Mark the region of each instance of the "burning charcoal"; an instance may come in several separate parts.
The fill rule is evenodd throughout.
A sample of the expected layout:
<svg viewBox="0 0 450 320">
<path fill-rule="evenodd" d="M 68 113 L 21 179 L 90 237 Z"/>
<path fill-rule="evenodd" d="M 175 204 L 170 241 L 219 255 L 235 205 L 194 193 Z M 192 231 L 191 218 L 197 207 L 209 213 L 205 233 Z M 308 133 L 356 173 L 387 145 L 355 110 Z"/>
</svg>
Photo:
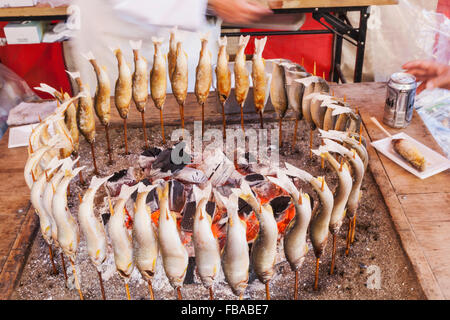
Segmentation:
<svg viewBox="0 0 450 320">
<path fill-rule="evenodd" d="M 162 149 L 155 147 L 150 147 L 141 153 L 140 157 L 139 155 L 138 163 L 141 168 L 150 168 L 152 164 L 157 158 L 157 156 L 161 153 Z"/>
<path fill-rule="evenodd" d="M 206 183 L 208 179 L 207 178 L 202 171 L 199 170 L 194 168 L 188 167 L 184 167 L 183 169 L 177 172 L 173 175 L 174 178 L 181 181 L 182 182 L 186 183 L 201 184 Z"/>
<path fill-rule="evenodd" d="M 183 184 L 176 180 L 170 180 L 169 183 L 169 209 L 172 211 L 176 212 L 180 212 L 182 211 L 186 201 L 186 197 L 185 188 Z"/>
<path fill-rule="evenodd" d="M 274 216 L 277 222 L 281 220 L 284 215 L 285 212 L 288 208 L 290 204 L 290 197 L 288 196 L 280 196 L 275 198 L 270 201 L 270 204 L 273 210 Z"/>
<path fill-rule="evenodd" d="M 196 209 L 196 205 L 195 201 L 189 201 L 191 202 L 187 202 L 182 213 L 181 228 L 183 231 L 187 231 L 192 232 L 193 228 L 194 218 Z"/>
<path fill-rule="evenodd" d="M 250 174 L 245 176 L 245 180 L 247 181 L 250 186 L 253 186 L 265 180 L 264 176 L 260 174 L 256 173 L 252 174 Z"/>
<path fill-rule="evenodd" d="M 251 214 L 253 210 L 249 204 L 244 200 L 240 198 L 238 200 L 238 212 L 240 215 L 244 215 L 245 219 L 246 218 Z"/>
<path fill-rule="evenodd" d="M 108 213 L 104 213 L 106 214 L 102 214 L 101 217 L 104 225 L 106 225 L 108 222 L 110 218 L 110 214 Z"/>
<path fill-rule="evenodd" d="M 212 219 L 214 216 L 214 214 L 216 210 L 216 206 L 215 202 L 209 201 L 206 206 L 206 211 L 211 217 Z"/>
<path fill-rule="evenodd" d="M 131 167 L 130 168 L 122 170 L 118 172 L 114 173 L 114 175 L 110 178 L 106 184 L 106 186 L 110 194 L 110 196 L 115 197 L 119 195 L 122 185 L 126 184 L 127 185 L 131 186 L 137 183 L 134 173 L 134 169 L 135 168 Z"/>
<path fill-rule="evenodd" d="M 147 196 L 146 203 L 150 208 L 152 212 L 157 211 L 159 208 L 159 202 L 156 188 L 149 192 L 149 193 Z"/>
</svg>

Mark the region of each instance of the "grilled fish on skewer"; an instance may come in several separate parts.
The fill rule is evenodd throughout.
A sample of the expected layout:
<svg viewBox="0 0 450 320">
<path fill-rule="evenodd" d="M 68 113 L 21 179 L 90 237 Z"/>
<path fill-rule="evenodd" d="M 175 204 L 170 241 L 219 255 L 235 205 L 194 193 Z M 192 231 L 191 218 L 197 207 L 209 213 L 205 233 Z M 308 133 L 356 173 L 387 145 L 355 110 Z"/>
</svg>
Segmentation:
<svg viewBox="0 0 450 320">
<path fill-rule="evenodd" d="M 135 263 L 145 281 L 147 281 L 149 285 L 151 297 L 153 301 L 153 292 L 151 284 L 151 281 L 156 271 L 156 265 L 159 249 L 157 235 L 156 231 L 153 226 L 151 218 L 151 209 L 147 206 L 146 201 L 148 194 L 157 186 L 155 185 L 146 186 L 142 183 L 139 183 L 138 188 L 138 194 L 136 200 L 136 211 L 134 217 L 133 230 L 134 252 Z"/>
<path fill-rule="evenodd" d="M 210 291 L 210 298 L 213 299 L 213 286 L 220 269 L 220 252 L 218 240 L 214 235 L 211 228 L 212 220 L 210 216 L 206 211 L 206 207 L 211 193 L 211 185 L 209 182 L 203 191 L 194 185 L 193 190 L 195 197 L 197 207 L 194 219 L 193 232 L 193 240 L 195 253 L 195 257 L 198 273 L 204 286 Z"/>
<path fill-rule="evenodd" d="M 164 126 L 163 113 L 163 109 L 166 97 L 167 82 L 166 75 L 166 60 L 163 54 L 162 55 L 161 47 L 163 40 L 162 38 L 152 38 L 155 50 L 154 55 L 153 62 L 153 66 L 150 75 L 150 80 L 151 96 L 156 107 L 160 112 L 161 133 L 164 144 L 165 143 Z"/>
<path fill-rule="evenodd" d="M 199 60 L 196 70 L 195 93 L 198 102 L 202 107 L 202 137 L 204 132 L 204 105 L 209 94 L 210 89 L 212 81 L 212 73 L 211 56 L 211 52 L 207 49 L 209 33 L 200 37 L 201 43 L 201 49 L 200 53 Z"/>
<path fill-rule="evenodd" d="M 426 166 L 426 162 L 424 157 L 417 148 L 406 139 L 392 139 L 392 144 L 395 151 L 412 166 L 416 169 L 420 171 L 424 171 Z"/>
<path fill-rule="evenodd" d="M 143 133 L 144 133 L 144 139 L 146 148 L 149 148 L 148 142 L 145 121 L 145 107 L 147 103 L 148 99 L 148 64 L 146 59 L 140 54 L 140 50 L 142 46 L 142 41 L 130 41 L 130 45 L 133 50 L 134 57 L 135 69 L 132 80 L 132 97 L 136 106 L 137 110 L 141 113 Z"/>
<path fill-rule="evenodd" d="M 218 42 L 219 46 L 219 50 L 216 69 L 217 89 L 220 103 L 222 107 L 223 129 L 223 135 L 226 139 L 226 127 L 225 106 L 225 102 L 228 98 L 230 94 L 231 90 L 231 72 L 228 66 L 229 61 L 229 57 L 226 50 L 227 44 L 227 37 L 222 37 L 224 38 L 219 38 Z"/>
<path fill-rule="evenodd" d="M 270 95 L 272 103 L 279 118 L 279 144 L 281 148 L 282 142 L 282 120 L 286 113 L 288 105 L 288 99 L 286 89 L 285 78 L 284 67 L 274 62 L 273 67 L 272 78 L 270 90 Z"/>
<path fill-rule="evenodd" d="M 130 233 L 127 229 L 125 223 L 126 218 L 125 209 L 125 205 L 127 201 L 138 186 L 129 187 L 128 185 L 122 185 L 120 193 L 114 206 L 113 213 L 109 221 L 109 225 L 108 229 L 112 244 L 114 255 L 115 264 L 120 276 L 126 279 L 129 278 L 134 268 L 133 255 L 132 241 Z"/>
<path fill-rule="evenodd" d="M 248 274 L 250 260 L 249 257 L 249 249 L 246 237 L 246 231 L 247 227 L 245 222 L 238 216 L 238 196 L 235 194 L 231 194 L 228 199 L 224 197 L 216 190 L 214 190 L 214 196 L 216 201 L 220 201 L 227 210 L 228 219 L 227 230 L 227 237 L 222 256 L 222 266 L 226 280 L 235 295 L 242 297 L 248 284 L 249 272 Z"/>
<path fill-rule="evenodd" d="M 316 178 L 305 171 L 297 168 L 287 163 L 285 163 L 288 175 L 300 178 L 302 180 L 309 183 L 318 194 L 320 200 L 321 206 L 318 213 L 311 219 L 310 236 L 316 258 L 316 274 L 314 287 L 316 291 L 318 287 L 318 270 L 320 258 L 325 248 L 327 242 L 329 225 L 334 202 L 333 195 L 326 183 L 324 177 L 320 177 Z"/>
<path fill-rule="evenodd" d="M 307 231 L 311 217 L 311 208 L 310 199 L 308 194 L 299 192 L 290 179 L 281 171 L 279 171 L 276 178 L 268 177 L 269 181 L 279 186 L 289 193 L 290 196 L 295 208 L 295 215 L 289 224 L 285 232 L 284 241 L 284 250 L 286 258 L 290 265 L 292 271 L 294 271 L 296 275 L 294 299 L 297 299 L 298 291 L 298 273 L 305 259 L 308 249 L 306 235 L 307 237 Z"/>
<path fill-rule="evenodd" d="M 312 98 L 310 106 L 311 118 L 317 128 L 323 128 L 325 114 L 327 110 L 328 109 L 324 106 L 332 100 L 332 96 L 327 95 L 325 94 L 319 93 Z"/>
<path fill-rule="evenodd" d="M 331 152 L 336 152 L 345 157 L 352 167 L 353 177 L 353 182 L 352 189 L 349 196 L 347 206 L 347 215 L 349 219 L 349 234 L 348 236 L 346 253 L 348 256 L 349 250 L 349 245 L 351 244 L 351 240 L 354 236 L 356 224 L 356 216 L 357 210 L 361 196 L 360 187 L 361 189 L 362 182 L 364 175 L 364 165 L 361 159 L 353 148 L 353 152 L 339 144 L 333 141 L 328 139 L 324 139 L 325 145 L 327 149 Z"/>
<path fill-rule="evenodd" d="M 251 259 L 254 270 L 259 280 L 266 285 L 266 296 L 268 300 L 270 300 L 269 283 L 274 273 L 274 268 L 276 256 L 278 231 L 277 224 L 273 214 L 272 208 L 269 204 L 261 205 L 254 195 L 246 181 L 245 180 L 241 182 L 241 189 L 233 190 L 244 200 L 250 205 L 255 213 L 259 223 L 259 230 L 258 235 L 253 244 L 251 252 Z"/>
<path fill-rule="evenodd" d="M 179 299 L 181 299 L 181 293 L 180 288 L 182 287 L 188 264 L 188 253 L 185 247 L 182 243 L 180 237 L 175 216 L 169 211 L 169 183 L 165 183 L 164 187 L 158 186 L 157 190 L 160 208 L 160 212 L 158 230 L 158 239 L 165 272 L 172 287 L 177 290 Z"/>
<path fill-rule="evenodd" d="M 24 171 L 24 175 L 25 181 L 30 190 L 31 190 L 33 184 L 35 179 L 39 173 L 37 166 L 39 162 L 46 152 L 50 150 L 55 146 L 59 139 L 59 137 L 55 136 L 54 137 L 48 146 L 43 146 L 36 150 L 29 156 L 25 165 Z"/>
<path fill-rule="evenodd" d="M 168 60 L 168 64 L 169 78 L 171 82 L 176 63 L 177 53 L 177 39 L 176 41 L 177 26 L 175 26 L 170 32 L 169 45 Z"/>
<path fill-rule="evenodd" d="M 324 118 L 323 125 L 322 129 L 327 131 L 332 130 L 333 130 L 335 123 L 340 115 L 344 113 L 348 113 L 353 111 L 348 107 L 346 106 L 342 103 L 334 99 L 330 99 L 332 100 L 322 102 L 321 108 L 322 107 L 326 107 L 326 110 Z"/>
<path fill-rule="evenodd" d="M 265 37 L 261 39 L 255 39 L 255 52 L 253 56 L 252 65 L 253 94 L 254 98 L 254 103 L 256 111 L 260 115 L 261 123 L 261 128 L 263 128 L 263 120 L 262 116 L 263 114 L 266 101 L 267 85 L 267 77 L 265 71 L 265 61 L 262 56 L 263 51 L 268 37 Z"/>
<path fill-rule="evenodd" d="M 243 107 L 248 94 L 249 88 L 249 75 L 248 71 L 246 67 L 246 62 L 245 49 L 248 43 L 250 36 L 245 37 L 241 35 L 239 39 L 239 46 L 238 51 L 235 58 L 234 70 L 235 80 L 235 91 L 236 99 L 241 108 L 241 126 L 244 131 Z"/>
<path fill-rule="evenodd" d="M 74 156 L 78 154 L 79 146 L 79 131 L 77 123 L 77 104 L 73 103 L 70 103 L 65 113 L 65 117 L 64 120 L 67 127 L 70 133 L 73 143 L 74 152 Z M 64 93 L 64 100 L 66 101 L 70 99 L 70 96 L 66 93 Z"/>
<path fill-rule="evenodd" d="M 78 247 L 79 239 L 79 231 L 78 226 L 67 205 L 67 188 L 71 180 L 77 175 L 79 171 L 84 170 L 84 166 L 71 171 L 67 169 L 65 176 L 61 181 L 57 187 L 52 201 L 52 209 L 55 221 L 57 225 L 58 242 L 64 253 L 73 261 L 75 261 L 76 252 Z"/>
<path fill-rule="evenodd" d="M 172 75 L 171 81 L 172 89 L 174 95 L 180 107 L 181 125 L 184 130 L 184 105 L 187 94 L 188 80 L 188 70 L 187 53 L 183 50 L 182 46 L 182 42 L 177 42 L 176 57 L 174 68 Z"/>
</svg>

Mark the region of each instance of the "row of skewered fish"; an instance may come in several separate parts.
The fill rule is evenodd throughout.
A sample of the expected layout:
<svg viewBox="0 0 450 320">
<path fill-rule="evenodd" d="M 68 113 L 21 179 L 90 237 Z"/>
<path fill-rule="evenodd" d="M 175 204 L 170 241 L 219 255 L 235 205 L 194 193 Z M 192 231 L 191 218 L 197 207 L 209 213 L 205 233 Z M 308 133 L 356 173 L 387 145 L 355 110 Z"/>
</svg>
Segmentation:
<svg viewBox="0 0 450 320">
<path fill-rule="evenodd" d="M 234 294 L 241 297 L 247 286 L 250 263 L 259 280 L 266 285 L 266 296 L 270 298 L 269 282 L 273 278 L 279 233 L 272 206 L 268 203 L 262 203 L 257 193 L 250 186 L 244 176 L 235 175 L 230 171 L 226 176 L 212 160 L 207 162 L 215 167 L 212 174 L 200 165 L 197 169 L 186 167 L 179 171 L 170 169 L 167 173 L 180 178 L 184 169 L 192 176 L 203 174 L 211 179 L 192 179 L 195 210 L 192 234 L 197 270 L 202 282 L 213 298 L 213 287 L 221 267 Z M 284 232 L 284 250 L 286 258 L 297 277 L 308 250 L 306 246 L 309 227 L 309 234 L 317 261 L 315 289 L 318 285 L 318 265 L 326 245 L 329 232 L 335 237 L 346 216 L 350 224 L 347 242 L 348 247 L 354 234 L 354 225 L 361 193 L 360 188 L 368 160 L 367 151 L 358 135 L 333 130 L 327 131 L 319 130 L 324 144 L 312 152 L 316 155 L 325 158 L 339 178 L 339 185 L 333 193 L 326 184 L 324 177 L 314 177 L 307 172 L 286 163 L 284 167 L 265 172 L 263 179 L 278 186 L 288 194 L 295 209 L 295 215 Z M 74 98 L 69 98 L 35 128 L 30 138 L 29 157 L 24 170 L 24 177 L 31 191 L 31 201 L 39 217 L 41 232 L 50 249 L 52 245 L 60 248 L 74 265 L 81 232 L 86 239 L 87 250 L 92 262 L 96 267 L 101 281 L 100 265 L 105 261 L 108 241 L 104 226 L 95 214 L 94 200 L 97 190 L 112 177 L 93 177 L 88 188 L 80 199 L 77 220 L 67 206 L 67 192 L 70 181 L 82 171 L 84 167 L 73 168 L 79 159 L 70 159 L 70 151 L 74 143 L 63 117 L 75 99 L 83 99 L 85 92 Z M 111 217 L 108 223 L 108 233 L 118 274 L 125 279 L 128 297 L 130 297 L 127 282 L 135 266 L 151 287 L 151 280 L 155 273 L 156 260 L 160 254 L 166 275 L 181 299 L 181 291 L 188 264 L 188 251 L 181 239 L 176 214 L 169 207 L 169 184 L 153 174 L 165 165 L 155 161 L 150 166 L 151 183 L 147 185 L 141 182 L 131 186 L 123 184 L 113 204 L 109 196 Z M 217 239 L 212 230 L 212 220 L 205 207 L 211 197 L 226 213 L 226 238 L 222 253 Z M 246 233 L 247 224 L 238 211 L 239 198 L 250 205 L 259 223 L 258 235 L 252 245 L 250 256 Z M 311 196 L 299 190 L 292 179 L 310 184 L 317 194 L 319 201 L 311 206 Z M 156 226 L 150 217 L 154 213 L 148 204 L 148 195 L 155 189 L 157 194 L 159 215 Z M 136 190 L 135 210 L 128 211 L 126 203 Z M 231 183 L 230 194 L 224 194 L 219 187 Z M 82 292 L 75 273 L 75 283 L 82 299 Z M 131 215 L 134 221 L 130 230 L 127 217 Z M 333 267 L 336 241 L 333 242 Z M 333 155 L 341 156 L 339 163 Z M 294 292 L 297 298 L 297 279 Z"/>
</svg>

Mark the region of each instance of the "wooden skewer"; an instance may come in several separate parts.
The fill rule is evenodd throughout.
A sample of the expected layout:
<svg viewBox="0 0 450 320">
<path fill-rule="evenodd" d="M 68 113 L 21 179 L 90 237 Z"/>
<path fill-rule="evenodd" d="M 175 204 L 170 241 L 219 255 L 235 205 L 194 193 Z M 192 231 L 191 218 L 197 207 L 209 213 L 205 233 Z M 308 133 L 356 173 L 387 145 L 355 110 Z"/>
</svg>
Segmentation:
<svg viewBox="0 0 450 320">
<path fill-rule="evenodd" d="M 213 289 L 211 286 L 209 289 L 210 300 L 214 300 L 214 294 Z"/>
<path fill-rule="evenodd" d="M 97 175 L 99 174 L 96 162 L 94 146 L 94 142 L 93 142 L 90 144 L 91 148 L 91 152 L 93 160 L 94 168 L 94 174 Z"/>
<path fill-rule="evenodd" d="M 107 144 L 108 153 L 109 157 L 109 163 L 111 164 L 113 160 L 112 159 L 112 152 L 110 143 L 109 130 L 109 125 L 106 125 L 105 128 L 105 132 Z"/>
<path fill-rule="evenodd" d="M 225 140 L 226 138 L 226 123 L 225 106 L 225 102 L 223 102 L 221 103 L 222 109 L 223 131 L 223 136 Z"/>
<path fill-rule="evenodd" d="M 271 300 L 269 286 L 270 281 L 267 281 L 265 284 L 266 296 L 266 300 Z"/>
<path fill-rule="evenodd" d="M 105 290 L 104 289 L 102 275 L 100 271 L 96 271 L 98 272 L 99 282 L 101 290 L 102 298 L 104 300 L 106 300 Z"/>
<path fill-rule="evenodd" d="M 178 300 L 183 300 L 181 290 L 180 286 L 179 288 L 178 286 L 176 290 L 177 292 L 177 296 Z"/>
<path fill-rule="evenodd" d="M 319 273 L 319 268 L 320 258 L 316 258 L 316 268 L 315 275 L 314 290 L 318 290 Z"/>
<path fill-rule="evenodd" d="M 243 300 L 243 295 L 242 293 L 239 297 L 239 300 Z"/>
<path fill-rule="evenodd" d="M 295 276 L 294 293 L 294 300 L 298 300 L 298 277 L 299 273 L 298 275 L 298 270 L 295 270 Z"/>
<path fill-rule="evenodd" d="M 83 174 L 82 176 L 82 171 L 80 171 L 79 174 L 80 183 L 83 185 L 84 183 Z M 77 162 L 77 168 L 81 167 L 80 166 L 80 162 L 78 160 Z"/>
<path fill-rule="evenodd" d="M 181 124 L 183 130 L 184 128 L 184 104 L 181 104 L 180 106 L 180 110 Z"/>
<path fill-rule="evenodd" d="M 145 111 L 142 111 L 141 113 L 142 125 L 144 137 L 145 142 L 145 146 L 148 150 L 149 147 L 147 135 L 146 129 L 145 116 Z"/>
<path fill-rule="evenodd" d="M 279 121 L 279 148 L 281 148 L 283 143 L 282 142 L 282 120 L 283 120 L 280 116 Z"/>
<path fill-rule="evenodd" d="M 392 136 L 378 121 L 375 117 L 371 117 L 370 120 L 388 137 L 391 137 Z"/>
<path fill-rule="evenodd" d="M 154 294 L 152 286 L 152 283 L 150 279 L 148 282 L 148 285 L 150 297 L 151 300 L 154 300 Z"/>
<path fill-rule="evenodd" d="M 356 216 L 357 218 L 356 212 L 353 218 L 352 225 L 352 231 L 350 244 L 353 244 L 355 236 L 356 224 Z"/>
<path fill-rule="evenodd" d="M 297 138 L 298 125 L 299 121 L 297 117 L 295 121 L 294 133 L 293 140 L 293 145 L 291 146 L 295 147 Z"/>
<path fill-rule="evenodd" d="M 202 140 L 203 138 L 205 129 L 204 116 L 204 103 L 202 103 Z"/>
<path fill-rule="evenodd" d="M 302 55 L 302 66 L 304 66 L 304 57 Z"/>
<path fill-rule="evenodd" d="M 63 272 L 65 279 L 66 283 L 68 279 L 68 278 L 65 265 L 65 261 L 64 256 L 62 251 L 60 254 L 62 265 Z"/>
<path fill-rule="evenodd" d="M 346 248 L 345 255 L 347 256 L 349 255 L 350 245 L 352 229 L 352 224 L 353 226 L 352 220 L 349 219 L 349 223 L 347 235 L 346 242 Z"/>
<path fill-rule="evenodd" d="M 127 298 L 129 300 L 131 300 L 131 297 L 129 287 L 128 282 L 125 282 L 125 286 Z"/>
<path fill-rule="evenodd" d="M 127 156 L 128 152 L 128 148 L 127 133 L 127 118 L 125 118 L 124 121 L 124 135 L 125 149 L 125 153 Z"/>
<path fill-rule="evenodd" d="M 263 117 L 263 112 L 261 111 L 259 112 L 260 118 L 260 128 L 262 129 L 264 128 Z"/>
<path fill-rule="evenodd" d="M 244 108 L 244 104 L 243 102 L 240 106 L 241 110 L 241 126 L 243 131 L 245 132 L 244 123 L 244 111 L 243 113 Z"/>
<path fill-rule="evenodd" d="M 52 248 L 50 244 L 48 244 L 50 260 L 52 265 L 53 274 L 57 275 L 56 274 L 58 273 L 55 265 L 53 256 L 53 252 Z"/>
<path fill-rule="evenodd" d="M 163 144 L 165 144 L 166 143 L 164 131 L 164 125 L 163 114 L 163 110 L 161 107 L 160 112 L 160 116 L 161 132 Z"/>
<path fill-rule="evenodd" d="M 75 284 L 79 294 L 80 298 L 80 300 L 84 300 L 84 299 L 80 286 L 78 279 L 74 262 L 73 263 L 72 259 L 69 259 L 72 265 L 74 277 L 75 277 Z"/>
<path fill-rule="evenodd" d="M 333 234 L 333 243 L 332 256 L 330 272 L 330 275 L 333 275 L 334 273 L 335 260 L 336 250 L 336 236 L 337 235 Z"/>
<path fill-rule="evenodd" d="M 313 75 L 316 76 L 316 61 L 314 61 L 314 64 Z"/>
</svg>

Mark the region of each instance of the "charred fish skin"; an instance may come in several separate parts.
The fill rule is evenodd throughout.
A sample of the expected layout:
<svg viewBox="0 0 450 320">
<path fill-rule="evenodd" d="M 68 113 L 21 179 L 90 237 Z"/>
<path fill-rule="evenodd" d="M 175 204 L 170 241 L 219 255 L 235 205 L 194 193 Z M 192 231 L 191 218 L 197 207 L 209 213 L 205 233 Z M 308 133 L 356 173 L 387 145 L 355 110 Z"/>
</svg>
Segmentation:
<svg viewBox="0 0 450 320">
<path fill-rule="evenodd" d="M 115 104 L 118 111 L 122 119 L 126 119 L 128 116 L 130 106 L 132 98 L 132 74 L 120 48 L 113 51 L 118 61 L 118 78 L 116 82 L 115 89 Z"/>
<path fill-rule="evenodd" d="M 250 38 L 249 36 L 241 36 L 239 40 L 239 47 L 238 51 L 236 55 L 234 68 L 235 80 L 235 91 L 236 99 L 239 105 L 243 104 L 247 97 L 249 89 L 249 74 L 246 65 L 245 49 L 247 45 Z"/>
<path fill-rule="evenodd" d="M 197 209 L 194 217 L 193 234 L 193 238 L 195 254 L 195 259 L 198 273 L 204 286 L 208 289 L 212 287 L 219 272 L 220 268 L 220 251 L 218 241 L 214 235 L 211 228 L 212 221 L 210 216 L 206 211 L 206 207 L 211 191 L 211 184 L 209 184 L 202 193 L 194 184 L 194 193 L 196 196 Z"/>
<path fill-rule="evenodd" d="M 101 178 L 93 177 L 89 187 L 85 193 L 79 206 L 78 213 L 78 217 L 80 228 L 86 240 L 88 254 L 93 264 L 98 268 L 106 259 L 107 246 L 106 235 L 103 224 L 95 215 L 94 210 L 94 199 L 97 191 L 112 175 L 107 177 Z"/>
<path fill-rule="evenodd" d="M 217 87 L 218 94 L 219 96 L 219 100 L 223 103 L 225 102 L 230 94 L 231 90 L 231 72 L 228 66 L 229 60 L 229 56 L 226 51 L 227 43 L 227 37 L 222 37 L 224 38 L 219 38 L 218 42 L 219 46 L 219 50 L 216 69 Z"/>
<path fill-rule="evenodd" d="M 52 202 L 52 208 L 55 221 L 57 225 L 58 242 L 64 253 L 73 261 L 75 261 L 76 252 L 78 247 L 79 239 L 79 229 L 75 219 L 72 215 L 67 205 L 67 188 L 70 182 L 79 172 L 85 168 L 84 166 L 71 171 L 66 171 L 66 174 L 56 189 Z"/>
<path fill-rule="evenodd" d="M 151 220 L 151 209 L 147 206 L 146 201 L 148 194 L 157 186 L 153 185 L 146 186 L 142 183 L 139 183 L 138 188 L 138 194 L 136 200 L 136 211 L 134 217 L 133 230 L 134 256 L 136 265 L 144 279 L 147 281 L 151 280 L 156 271 L 156 263 L 159 250 L 157 234 Z"/>
<path fill-rule="evenodd" d="M 166 97 L 167 82 L 166 73 L 166 60 L 162 52 L 161 47 L 163 40 L 162 38 L 152 38 L 153 43 L 155 52 L 154 53 L 153 66 L 150 75 L 150 81 L 151 95 L 155 105 L 158 109 L 162 109 L 164 105 Z"/>
<path fill-rule="evenodd" d="M 284 67 L 279 64 L 274 62 L 273 65 L 272 78 L 270 90 L 270 95 L 271 101 L 279 117 L 282 118 L 285 116 L 287 110 L 288 104 L 288 100 L 286 91 L 285 76 Z"/>
<path fill-rule="evenodd" d="M 140 54 L 140 50 L 142 46 L 142 41 L 130 41 L 130 45 L 133 50 L 134 60 L 135 66 L 135 70 L 132 77 L 132 96 L 137 109 L 140 112 L 144 112 L 148 99 L 148 79 L 147 75 L 148 71 L 148 64 L 145 58 Z"/>
<path fill-rule="evenodd" d="M 176 59 L 177 55 L 176 50 L 177 52 L 177 42 L 176 38 L 177 28 L 176 25 L 170 32 L 169 42 L 168 63 L 169 78 L 171 82 L 176 63 Z"/>
<path fill-rule="evenodd" d="M 208 38 L 209 34 L 201 35 L 201 48 L 199 60 L 196 71 L 195 94 L 198 102 L 200 105 L 205 103 L 209 93 L 212 81 L 212 74 L 211 53 L 208 49 Z"/>
<path fill-rule="evenodd" d="M 158 230 L 158 241 L 163 262 L 164 269 L 167 277 L 173 288 L 180 288 L 183 284 L 188 264 L 188 253 L 180 238 L 175 216 L 170 212 L 168 200 L 169 194 L 169 184 L 166 182 L 164 187 L 158 186 L 157 188 L 158 198 L 160 202 L 160 212 Z"/>
<path fill-rule="evenodd" d="M 288 225 L 284 237 L 284 250 L 287 261 L 288 261 L 292 271 L 298 271 L 302 266 L 308 251 L 307 240 L 307 232 L 311 217 L 311 205 L 309 195 L 298 191 L 290 179 L 281 171 L 279 171 L 276 178 L 268 177 L 269 181 L 276 184 L 288 192 L 295 209 L 295 215 Z"/>
<path fill-rule="evenodd" d="M 238 214 L 238 196 L 235 194 L 231 194 L 229 198 L 225 198 L 216 190 L 214 191 L 216 202 L 218 198 L 226 206 L 228 218 L 226 243 L 225 244 L 222 255 L 222 268 L 227 282 L 235 295 L 239 296 L 243 295 L 248 285 L 250 259 L 249 256 L 249 249 L 246 237 L 246 233 L 247 227 L 245 222 L 241 220 Z"/>
<path fill-rule="evenodd" d="M 261 39 L 255 39 L 255 53 L 253 57 L 252 64 L 252 71 L 253 89 L 254 101 L 255 107 L 257 112 L 263 112 L 265 105 L 266 90 L 267 82 L 265 70 L 265 60 L 261 57 L 268 37 L 265 37 Z"/>
<path fill-rule="evenodd" d="M 108 223 L 109 227 L 108 230 L 114 253 L 114 257 L 116 268 L 122 278 L 129 278 L 134 268 L 133 249 L 131 236 L 125 224 L 126 217 L 125 210 L 125 205 L 128 199 L 137 188 L 137 185 L 130 187 L 123 184 L 117 201 L 114 206 L 114 210 Z"/>
<path fill-rule="evenodd" d="M 264 284 L 271 280 L 273 276 L 277 249 L 278 229 L 276 221 L 274 217 L 272 208 L 269 204 L 261 205 L 260 203 L 253 194 L 247 182 L 243 181 L 241 183 L 241 198 L 250 204 L 257 217 L 259 224 L 259 230 L 258 235 L 252 246 L 251 255 L 251 260 L 253 268 L 259 280 Z"/>
<path fill-rule="evenodd" d="M 183 50 L 181 41 L 177 43 L 175 66 L 172 75 L 172 81 L 171 81 L 173 93 L 179 105 L 183 105 L 185 101 L 187 95 L 188 79 L 188 68 L 187 55 L 185 51 Z"/>
<path fill-rule="evenodd" d="M 72 138 L 74 151 L 74 154 L 77 154 L 79 149 L 79 131 L 77 123 L 77 107 L 78 105 L 74 103 L 70 103 L 65 113 L 65 117 L 64 120 Z M 70 99 L 70 97 L 66 92 L 64 95 L 64 99 L 66 100 Z"/>
</svg>

